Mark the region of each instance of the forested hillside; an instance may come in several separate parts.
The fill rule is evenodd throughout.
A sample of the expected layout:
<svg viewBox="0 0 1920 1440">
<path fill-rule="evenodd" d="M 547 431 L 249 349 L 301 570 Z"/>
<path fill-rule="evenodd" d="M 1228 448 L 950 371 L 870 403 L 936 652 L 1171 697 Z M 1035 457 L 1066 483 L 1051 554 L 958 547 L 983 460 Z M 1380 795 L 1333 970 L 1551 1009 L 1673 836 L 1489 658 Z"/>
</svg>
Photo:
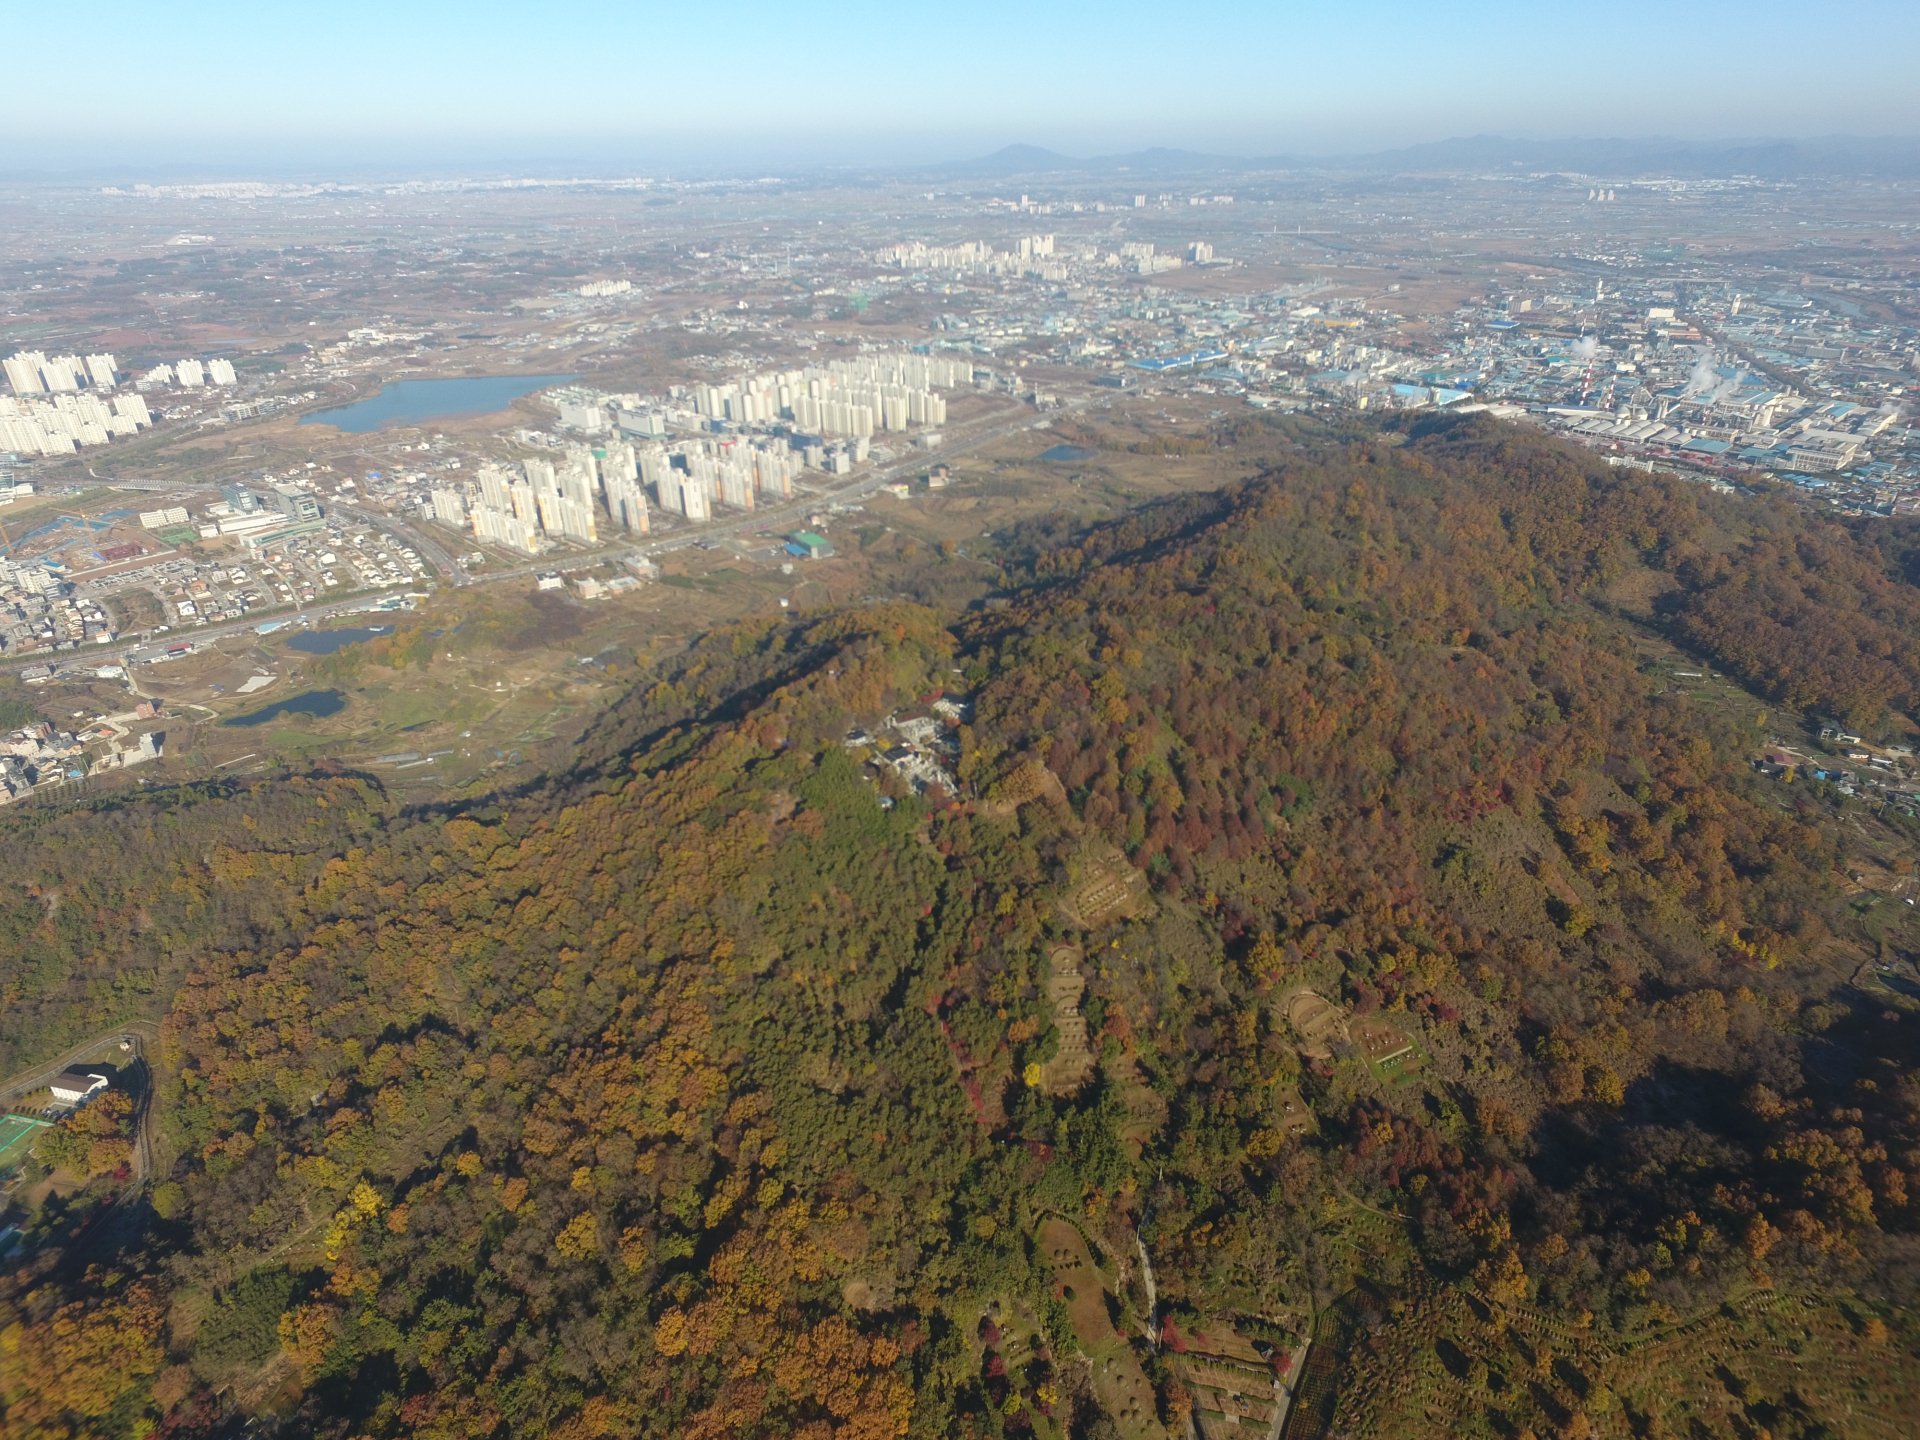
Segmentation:
<svg viewBox="0 0 1920 1440">
<path fill-rule="evenodd" d="M 332 1436 L 1093 1436 L 1219 1433 L 1246 1373 L 1301 1383 L 1288 1434 L 1892 1435 L 1915 1386 L 1920 1005 L 1861 974 L 1905 955 L 1903 932 L 1867 932 L 1846 867 L 1879 821 L 1751 768 L 1766 728 L 1667 688 L 1638 660 L 1636 637 L 1666 634 L 1780 703 L 1898 731 L 1920 688 L 1920 598 L 1889 549 L 1777 501 L 1717 496 L 1474 422 L 1379 438 L 1298 427 L 1294 457 L 1228 491 L 1151 507 L 1105 527 L 1017 536 L 1006 603 L 959 616 L 892 604 L 716 631 L 613 709 L 572 770 L 519 795 L 402 813 L 367 779 L 313 774 L 3 822 L 20 886 L 0 886 L 0 1043 L 11 1066 L 136 1012 L 160 1020 L 154 1213 L 129 1249 L 62 1263 L 74 1210 L 43 1206 L 0 1294 L 6 1436 L 211 1434 L 239 1409 L 284 1415 L 290 1433 Z M 945 692 L 969 699 L 955 795 L 914 796 L 841 743 L 849 730 Z M 1781 1297 L 1809 1307 L 1792 1344 L 1859 1387 L 1791 1386 L 1745 1360 Z"/>
</svg>

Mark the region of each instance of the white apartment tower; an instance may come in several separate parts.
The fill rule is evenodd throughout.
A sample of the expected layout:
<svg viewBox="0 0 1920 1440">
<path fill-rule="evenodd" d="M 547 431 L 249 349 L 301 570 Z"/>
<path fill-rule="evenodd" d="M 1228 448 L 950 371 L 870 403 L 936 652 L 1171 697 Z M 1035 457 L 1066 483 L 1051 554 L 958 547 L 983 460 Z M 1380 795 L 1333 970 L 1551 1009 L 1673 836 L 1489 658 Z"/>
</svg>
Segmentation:
<svg viewBox="0 0 1920 1440">
<path fill-rule="evenodd" d="M 431 494 L 434 517 L 439 522 L 457 529 L 466 529 L 468 522 L 468 512 L 464 496 L 459 491 L 448 489 L 434 489 Z"/>
<path fill-rule="evenodd" d="M 37 396 L 46 392 L 40 371 L 46 357 L 39 352 L 19 352 L 4 361 L 4 369 L 10 385 L 17 396 Z"/>
<path fill-rule="evenodd" d="M 46 389 L 54 394 L 70 394 L 78 391 L 85 365 L 75 357 L 56 357 L 43 360 L 41 369 Z"/>
<path fill-rule="evenodd" d="M 616 478 L 635 479 L 638 475 L 635 451 L 631 444 L 624 442 L 613 442 L 608 445 L 599 461 L 598 468 L 603 487 L 610 484 Z"/>
<path fill-rule="evenodd" d="M 669 467 L 661 475 L 656 484 L 656 496 L 663 509 L 680 514 L 691 520 L 706 521 L 711 520 L 711 506 L 707 483 L 688 470 Z"/>
<path fill-rule="evenodd" d="M 536 520 L 537 509 L 532 488 L 501 468 L 484 464 L 477 475 L 480 494 L 471 515 L 474 533 L 481 538 L 526 554 L 537 554 L 540 548 Z"/>
<path fill-rule="evenodd" d="M 614 475 L 608 478 L 606 488 L 608 508 L 612 521 L 628 534 L 646 535 L 650 533 L 650 522 L 644 493 L 637 479 L 632 476 Z"/>
</svg>

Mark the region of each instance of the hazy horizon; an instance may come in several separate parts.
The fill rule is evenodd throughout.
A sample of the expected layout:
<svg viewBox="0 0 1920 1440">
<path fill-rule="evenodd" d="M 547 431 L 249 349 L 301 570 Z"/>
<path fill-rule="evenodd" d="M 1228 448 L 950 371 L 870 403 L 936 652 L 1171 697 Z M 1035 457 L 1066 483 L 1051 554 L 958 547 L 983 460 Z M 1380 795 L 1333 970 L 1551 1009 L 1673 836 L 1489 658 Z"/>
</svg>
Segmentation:
<svg viewBox="0 0 1920 1440">
<path fill-rule="evenodd" d="M 311 144 L 277 146 L 269 151 L 181 156 L 126 150 L 69 154 L 66 163 L 0 165 L 0 181 L 12 183 L 306 183 L 419 180 L 577 179 L 596 183 L 623 179 L 790 178 L 865 170 L 894 173 L 955 171 L 957 177 L 1013 151 L 1043 152 L 1081 166 L 1155 154 L 1254 167 L 1264 161 L 1340 164 L 1483 143 L 1569 152 L 1584 147 L 1712 153 L 1775 146 L 1820 146 L 1844 152 L 1909 151 L 1920 157 L 1920 132 L 1876 134 L 1827 133 L 1688 136 L 1669 133 L 1561 135 L 1490 131 L 1429 136 L 1362 148 L 1207 149 L 1171 143 L 1057 145 L 1028 138 L 990 139 L 917 151 L 899 145 L 865 155 L 851 144 L 796 149 L 790 145 L 672 146 L 653 140 L 624 144 L 608 141 L 573 148 L 475 144 L 427 148 L 411 153 Z"/>
<path fill-rule="evenodd" d="M 1033 9 L 993 1 L 957 16 L 912 12 L 883 16 L 834 0 L 800 14 L 750 0 L 715 16 L 571 0 L 530 13 L 496 3 L 371 5 L 350 0 L 324 13 L 265 10 L 214 0 L 185 21 L 154 29 L 148 12 L 113 2 L 85 16 L 31 9 L 9 21 L 16 54 L 54 55 L 81 45 L 84 67 L 23 66 L 13 80 L 7 171 L 18 174 L 130 169 L 597 165 L 698 168 L 916 165 L 968 160 L 1020 142 L 1083 157 L 1161 147 L 1244 157 L 1357 155 L 1465 136 L 1678 138 L 1698 143 L 1763 136 L 1920 136 L 1920 98 L 1906 79 L 1920 46 L 1920 10 L 1871 0 L 1834 19 L 1781 3 L 1658 7 L 1636 0 L 1597 13 L 1557 14 L 1509 4 L 1446 12 L 1397 0 L 1369 9 L 1363 23 L 1322 6 L 1225 4 L 1191 20 L 1137 3 Z M 1850 34 L 1871 39 L 1848 48 L 1846 84 L 1827 83 L 1819 58 Z"/>
</svg>

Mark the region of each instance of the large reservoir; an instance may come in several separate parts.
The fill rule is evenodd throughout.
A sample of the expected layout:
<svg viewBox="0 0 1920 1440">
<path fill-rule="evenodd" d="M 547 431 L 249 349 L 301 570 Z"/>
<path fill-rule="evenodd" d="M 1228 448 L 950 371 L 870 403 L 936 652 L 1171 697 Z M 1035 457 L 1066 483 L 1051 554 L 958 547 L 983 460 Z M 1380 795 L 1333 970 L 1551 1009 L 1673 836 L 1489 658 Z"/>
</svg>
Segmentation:
<svg viewBox="0 0 1920 1440">
<path fill-rule="evenodd" d="M 428 380 L 406 380 L 387 383 L 377 395 L 343 406 L 306 415 L 299 424 L 325 424 L 356 435 L 396 425 L 420 424 L 462 416 L 493 413 L 506 409 L 516 398 L 575 378 L 566 374 L 547 375 L 472 377 Z"/>
</svg>

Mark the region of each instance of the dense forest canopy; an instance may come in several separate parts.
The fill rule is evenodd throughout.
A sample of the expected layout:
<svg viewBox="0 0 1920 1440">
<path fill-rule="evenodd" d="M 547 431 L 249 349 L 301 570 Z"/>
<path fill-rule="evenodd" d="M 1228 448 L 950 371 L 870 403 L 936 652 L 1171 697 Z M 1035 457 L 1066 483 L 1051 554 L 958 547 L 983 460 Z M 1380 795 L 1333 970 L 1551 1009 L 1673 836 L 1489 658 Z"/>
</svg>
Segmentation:
<svg viewBox="0 0 1920 1440">
<path fill-rule="evenodd" d="M 1915 1006 L 1855 979 L 1899 944 L 1867 938 L 1843 874 L 1849 836 L 1828 795 L 1754 774 L 1765 726 L 1696 704 L 1640 663 L 1635 637 L 1664 632 L 1777 702 L 1865 726 L 1900 727 L 1920 688 L 1920 602 L 1898 550 L 1776 500 L 1719 498 L 1482 422 L 1377 437 L 1298 427 L 1293 457 L 1229 490 L 1153 506 L 1099 528 L 1018 535 L 1006 604 L 958 616 L 898 603 L 718 630 L 615 707 L 567 774 L 491 802 L 406 813 L 362 776 L 294 775 L 7 819 L 13 882 L 0 888 L 0 1062 L 13 1069 L 131 1015 L 153 1017 L 159 1155 L 145 1229 L 85 1271 L 52 1259 L 79 1212 L 48 1204 L 0 1300 L 6 1435 L 212 1433 L 237 1406 L 275 1410 L 297 1433 L 333 1436 L 1111 1435 L 1180 1432 L 1204 1382 L 1190 1338 L 1229 1327 L 1280 1366 L 1304 1341 L 1345 1356 L 1325 1420 L 1359 1432 L 1681 1433 L 1656 1382 L 1597 1381 L 1599 1360 L 1763 1291 L 1854 1297 L 1861 1329 L 1909 1379 L 1920 1143 Z M 1449 1409 L 1395 1412 L 1393 1338 L 1449 1295 L 1566 1337 L 1526 1385 L 1462 1351 Z M 846 733 L 945 692 L 968 697 L 955 795 L 915 796 L 847 750 Z M 1844 1418 L 1756 1395 L 1778 1434 L 1847 1433 Z M 1081 1244 L 1106 1287 L 1091 1313 L 1061 1267 Z M 1109 1414 L 1114 1365 L 1140 1373 L 1148 1405 Z M 1366 1313 L 1355 1342 L 1332 1345 L 1326 1316 Z M 94 1140 L 66 1135 L 55 1157 L 84 1171 Z M 1116 1329 L 1122 1358 L 1083 1361 Z"/>
</svg>

